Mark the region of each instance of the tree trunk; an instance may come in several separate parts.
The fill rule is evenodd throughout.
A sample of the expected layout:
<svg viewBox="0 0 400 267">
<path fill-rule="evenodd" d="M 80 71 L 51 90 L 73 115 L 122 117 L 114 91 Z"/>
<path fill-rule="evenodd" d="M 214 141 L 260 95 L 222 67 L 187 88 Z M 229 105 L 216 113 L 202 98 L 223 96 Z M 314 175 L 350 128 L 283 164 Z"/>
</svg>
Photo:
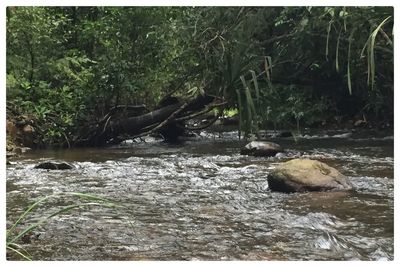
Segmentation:
<svg viewBox="0 0 400 267">
<path fill-rule="evenodd" d="M 202 110 L 209 104 L 213 102 L 215 98 L 210 96 L 200 96 L 186 103 L 168 103 L 168 105 L 142 115 L 129 117 L 122 117 L 114 118 L 110 116 L 102 121 L 87 139 L 80 143 L 84 145 L 95 146 L 100 146 L 105 145 L 113 140 L 123 141 L 120 139 L 122 135 L 131 136 L 136 136 L 156 132 L 160 133 L 164 135 L 168 134 L 164 139 L 174 140 L 184 132 L 176 129 L 182 128 L 184 121 L 175 121 L 175 119 L 179 119 L 179 117 L 190 117 L 190 115 Z"/>
</svg>

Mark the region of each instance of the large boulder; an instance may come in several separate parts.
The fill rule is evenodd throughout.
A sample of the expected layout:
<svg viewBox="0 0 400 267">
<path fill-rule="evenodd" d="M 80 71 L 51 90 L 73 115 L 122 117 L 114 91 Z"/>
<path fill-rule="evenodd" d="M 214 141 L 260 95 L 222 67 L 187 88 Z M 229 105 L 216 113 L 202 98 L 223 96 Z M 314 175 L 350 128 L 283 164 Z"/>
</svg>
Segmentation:
<svg viewBox="0 0 400 267">
<path fill-rule="evenodd" d="M 60 170 L 73 169 L 74 167 L 74 166 L 68 163 L 64 162 L 60 162 L 46 161 L 48 162 L 43 162 L 39 164 L 34 167 L 36 169 L 41 169 L 56 170 Z"/>
<path fill-rule="evenodd" d="M 283 150 L 280 145 L 279 145 L 275 143 L 263 141 L 253 141 L 249 143 L 241 150 L 241 155 L 247 155 L 258 156 L 271 157 L 275 156 L 278 152 L 283 152 Z"/>
<path fill-rule="evenodd" d="M 281 164 L 269 173 L 267 178 L 270 191 L 289 192 L 321 191 L 336 190 L 351 190 L 352 186 L 347 177 L 342 174 L 337 170 L 320 161 L 307 159 L 294 159 Z"/>
</svg>

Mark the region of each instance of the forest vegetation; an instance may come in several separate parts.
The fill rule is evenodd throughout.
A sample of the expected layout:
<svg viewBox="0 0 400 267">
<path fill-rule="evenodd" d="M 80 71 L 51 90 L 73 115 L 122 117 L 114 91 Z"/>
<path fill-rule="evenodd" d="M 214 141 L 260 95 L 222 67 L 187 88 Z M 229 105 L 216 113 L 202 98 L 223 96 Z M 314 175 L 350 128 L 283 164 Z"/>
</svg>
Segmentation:
<svg viewBox="0 0 400 267">
<path fill-rule="evenodd" d="M 375 127 L 393 126 L 393 7 L 7 7 L 7 64 L 7 119 L 35 131 L 35 136 L 29 145 L 34 147 L 59 146 L 73 146 L 90 127 L 99 123 L 113 108 L 145 105 L 147 109 L 154 110 L 165 97 L 174 97 L 188 101 L 198 96 L 215 96 L 224 101 L 224 105 L 215 107 L 211 112 L 239 111 L 240 128 L 246 135 L 273 127 L 293 128 L 300 127 L 321 127 L 359 120 L 373 123 Z"/>
</svg>

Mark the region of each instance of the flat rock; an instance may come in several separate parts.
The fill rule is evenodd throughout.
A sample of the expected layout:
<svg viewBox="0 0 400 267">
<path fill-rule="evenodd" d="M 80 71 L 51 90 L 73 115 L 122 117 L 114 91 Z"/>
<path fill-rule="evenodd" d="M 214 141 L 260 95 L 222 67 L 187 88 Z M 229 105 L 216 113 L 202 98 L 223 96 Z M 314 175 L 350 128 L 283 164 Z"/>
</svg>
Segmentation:
<svg viewBox="0 0 400 267">
<path fill-rule="evenodd" d="M 351 190 L 353 188 L 347 177 L 342 174 L 337 170 L 320 161 L 307 159 L 294 159 L 281 164 L 269 173 L 267 177 L 269 187 L 271 191 L 288 192 L 324 191 L 328 191 L 332 190 L 337 191 Z"/>
<path fill-rule="evenodd" d="M 276 154 L 283 151 L 282 147 L 276 143 L 263 141 L 253 141 L 249 143 L 241 150 L 241 155 L 248 155 L 257 156 L 272 157 L 276 155 Z"/>
<path fill-rule="evenodd" d="M 64 162 L 58 162 L 48 161 L 46 162 L 40 163 L 33 168 L 37 169 L 41 169 L 56 170 L 60 170 L 73 169 L 74 167 L 74 166 L 68 163 Z"/>
</svg>

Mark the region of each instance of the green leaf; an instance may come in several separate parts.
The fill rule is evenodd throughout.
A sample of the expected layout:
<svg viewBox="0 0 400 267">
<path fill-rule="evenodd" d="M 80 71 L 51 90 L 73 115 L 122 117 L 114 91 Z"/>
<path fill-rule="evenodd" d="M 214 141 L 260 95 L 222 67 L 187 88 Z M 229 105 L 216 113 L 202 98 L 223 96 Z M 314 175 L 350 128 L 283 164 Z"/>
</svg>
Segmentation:
<svg viewBox="0 0 400 267">
<path fill-rule="evenodd" d="M 257 101 L 261 100 L 260 99 L 260 93 L 258 84 L 257 79 L 255 72 L 256 71 L 250 70 L 250 72 L 252 76 L 252 80 L 254 85 L 256 96 Z"/>
<path fill-rule="evenodd" d="M 16 221 L 10 228 L 7 232 L 7 237 L 13 231 L 20 222 L 22 220 L 36 208 L 39 204 L 43 202 L 49 198 L 53 196 L 54 195 L 50 195 L 42 198 L 35 202 L 30 206 L 27 209 Z"/>
<path fill-rule="evenodd" d="M 326 61 L 328 61 L 329 47 L 329 40 L 331 28 L 331 26 L 333 22 L 332 20 L 331 20 L 328 25 L 327 32 L 326 45 L 325 49 L 325 53 Z"/>
<path fill-rule="evenodd" d="M 336 47 L 336 51 L 335 66 L 337 72 L 339 73 L 339 50 L 340 40 L 342 29 L 340 29 L 337 41 Z"/>
<path fill-rule="evenodd" d="M 371 89 L 374 89 L 375 79 L 375 60 L 374 55 L 375 41 L 377 34 L 382 27 L 391 17 L 392 16 L 388 16 L 388 17 L 384 19 L 372 33 L 371 35 L 370 42 L 370 51 L 369 56 L 371 73 L 370 78 L 371 76 Z"/>
<path fill-rule="evenodd" d="M 29 261 L 33 260 L 29 257 L 29 256 L 24 253 L 23 253 L 18 250 L 14 248 L 13 249 L 13 245 L 15 246 L 16 244 L 11 244 L 13 243 L 6 245 L 6 248 L 14 252 L 23 258 Z"/>
<path fill-rule="evenodd" d="M 348 47 L 347 64 L 347 82 L 348 86 L 349 94 L 352 95 L 352 91 L 351 76 L 350 66 L 351 60 L 351 45 L 353 41 L 353 35 L 356 29 L 357 28 L 354 28 L 351 33 L 348 40 Z"/>
</svg>

